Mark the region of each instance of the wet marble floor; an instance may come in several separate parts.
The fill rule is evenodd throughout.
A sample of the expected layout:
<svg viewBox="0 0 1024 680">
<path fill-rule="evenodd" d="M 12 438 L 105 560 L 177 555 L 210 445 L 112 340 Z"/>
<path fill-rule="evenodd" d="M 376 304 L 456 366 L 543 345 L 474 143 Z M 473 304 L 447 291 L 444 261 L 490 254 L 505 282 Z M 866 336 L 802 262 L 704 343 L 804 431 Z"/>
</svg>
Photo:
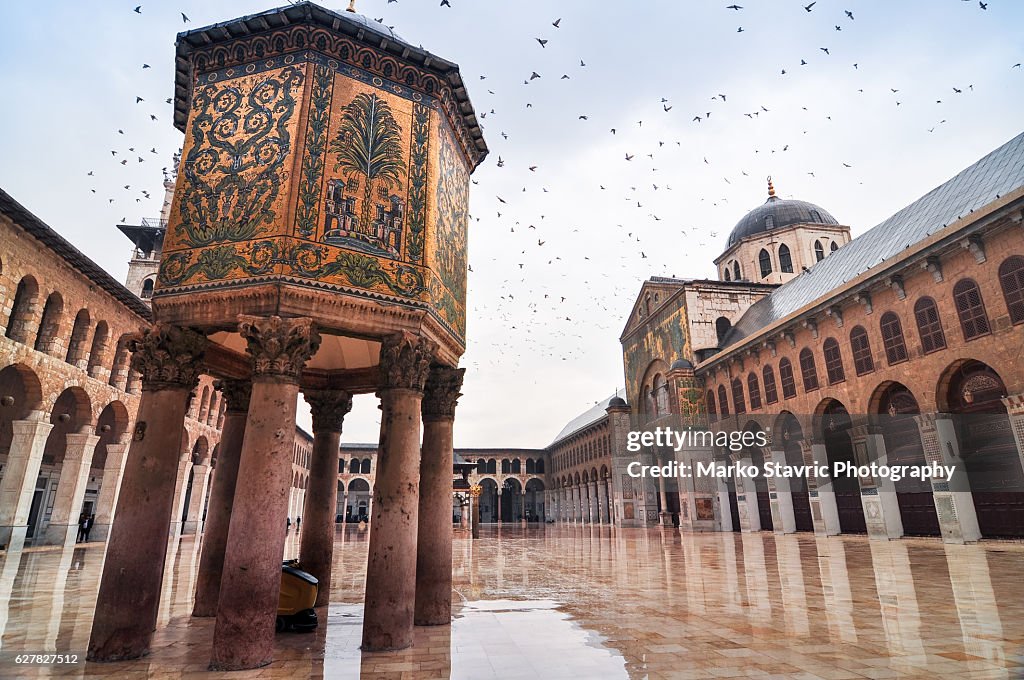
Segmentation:
<svg viewBox="0 0 1024 680">
<path fill-rule="evenodd" d="M 179 539 L 170 551 L 153 654 L 128 663 L 27 666 L 13 663 L 16 652 L 73 652 L 84 658 L 103 557 L 103 544 L 60 550 L 29 550 L 0 558 L 0 677 L 227 678 L 652 678 L 1024 678 L 1024 545 L 1015 542 L 956 546 L 922 538 L 878 543 L 859 537 L 757 534 L 683 534 L 673 531 L 551 525 L 535 527 L 483 527 L 481 539 L 471 542 L 461 535 L 455 541 L 455 619 L 451 627 L 417 628 L 414 648 L 395 653 L 363 654 L 358 649 L 368 533 L 353 526 L 337 534 L 331 607 L 316 634 L 279 634 L 274 664 L 254 672 L 206 674 L 214 622 L 189 618 L 199 548 L 193 536 Z M 292 532 L 285 554 L 292 557 L 298 544 Z"/>
</svg>

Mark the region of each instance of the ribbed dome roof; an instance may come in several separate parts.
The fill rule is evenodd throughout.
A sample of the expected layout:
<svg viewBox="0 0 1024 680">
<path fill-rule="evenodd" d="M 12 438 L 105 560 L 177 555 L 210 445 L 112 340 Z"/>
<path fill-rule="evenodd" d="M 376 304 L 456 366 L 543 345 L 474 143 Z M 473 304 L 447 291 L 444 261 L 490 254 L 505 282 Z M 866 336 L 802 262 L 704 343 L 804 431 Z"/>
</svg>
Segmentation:
<svg viewBox="0 0 1024 680">
<path fill-rule="evenodd" d="M 769 177 L 769 197 L 765 203 L 747 213 L 735 226 L 728 238 L 727 247 L 731 247 L 744 238 L 771 230 L 802 223 L 829 225 L 838 225 L 839 223 L 832 215 L 818 205 L 806 201 L 791 199 L 781 199 L 775 195 L 774 187 Z"/>
</svg>

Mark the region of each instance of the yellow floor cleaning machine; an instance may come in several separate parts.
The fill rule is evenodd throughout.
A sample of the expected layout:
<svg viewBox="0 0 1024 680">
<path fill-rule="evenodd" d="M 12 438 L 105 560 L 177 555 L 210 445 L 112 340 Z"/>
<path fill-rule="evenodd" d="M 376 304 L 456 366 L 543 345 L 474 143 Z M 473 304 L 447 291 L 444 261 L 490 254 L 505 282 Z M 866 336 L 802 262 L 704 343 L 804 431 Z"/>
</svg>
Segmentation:
<svg viewBox="0 0 1024 680">
<path fill-rule="evenodd" d="M 316 629 L 318 624 L 317 614 L 314 607 L 318 592 L 318 582 L 317 578 L 299 568 L 298 560 L 283 561 L 280 594 L 276 622 L 277 632 L 289 631 L 308 632 Z"/>
</svg>

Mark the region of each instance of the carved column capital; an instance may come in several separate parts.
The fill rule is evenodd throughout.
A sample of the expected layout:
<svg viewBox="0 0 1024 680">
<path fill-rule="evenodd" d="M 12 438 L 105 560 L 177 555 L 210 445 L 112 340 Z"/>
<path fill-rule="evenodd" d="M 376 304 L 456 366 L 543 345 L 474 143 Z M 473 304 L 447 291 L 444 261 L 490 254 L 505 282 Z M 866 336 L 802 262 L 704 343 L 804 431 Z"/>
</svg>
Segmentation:
<svg viewBox="0 0 1024 680">
<path fill-rule="evenodd" d="M 441 366 L 435 366 L 431 368 L 425 384 L 424 397 L 422 403 L 422 417 L 424 421 L 434 421 L 454 418 L 455 407 L 460 396 L 465 372 L 465 368 L 452 368 Z"/>
<path fill-rule="evenodd" d="M 410 389 L 423 392 L 436 344 L 425 338 L 404 332 L 387 336 L 383 340 L 380 353 L 380 376 L 382 389 Z"/>
<path fill-rule="evenodd" d="M 352 410 L 352 396 L 347 390 L 306 390 L 303 397 L 311 405 L 313 432 L 341 432 L 345 416 Z"/>
<path fill-rule="evenodd" d="M 221 391 L 226 404 L 225 413 L 247 413 L 248 411 L 252 387 L 251 380 L 247 379 L 224 379 L 215 381 L 214 385 L 215 389 Z"/>
<path fill-rule="evenodd" d="M 252 358 L 254 378 L 271 377 L 289 382 L 298 383 L 307 360 L 314 355 L 320 344 L 320 337 L 310 318 L 283 318 L 278 316 L 264 317 L 245 315 L 239 315 L 239 333 L 247 340 L 249 354 Z"/>
<path fill-rule="evenodd" d="M 206 337 L 194 330 L 168 324 L 158 323 L 129 340 L 128 347 L 132 353 L 131 368 L 141 374 L 143 390 L 187 389 L 192 391 L 197 385 L 202 368 L 201 362 L 207 343 Z"/>
</svg>

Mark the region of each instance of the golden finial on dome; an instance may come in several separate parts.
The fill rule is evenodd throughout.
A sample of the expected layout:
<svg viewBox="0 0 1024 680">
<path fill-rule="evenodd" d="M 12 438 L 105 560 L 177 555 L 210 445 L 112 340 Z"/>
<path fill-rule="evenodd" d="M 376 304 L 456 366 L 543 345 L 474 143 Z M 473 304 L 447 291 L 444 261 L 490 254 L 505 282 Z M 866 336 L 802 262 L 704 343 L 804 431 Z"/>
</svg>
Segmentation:
<svg viewBox="0 0 1024 680">
<path fill-rule="evenodd" d="M 354 13 L 356 13 L 355 4 L 356 0 L 350 0 L 349 5 L 346 11 Z"/>
<path fill-rule="evenodd" d="M 776 197 L 776 193 L 773 184 L 771 175 L 767 177 L 768 187 L 768 195 L 770 199 Z"/>
</svg>

